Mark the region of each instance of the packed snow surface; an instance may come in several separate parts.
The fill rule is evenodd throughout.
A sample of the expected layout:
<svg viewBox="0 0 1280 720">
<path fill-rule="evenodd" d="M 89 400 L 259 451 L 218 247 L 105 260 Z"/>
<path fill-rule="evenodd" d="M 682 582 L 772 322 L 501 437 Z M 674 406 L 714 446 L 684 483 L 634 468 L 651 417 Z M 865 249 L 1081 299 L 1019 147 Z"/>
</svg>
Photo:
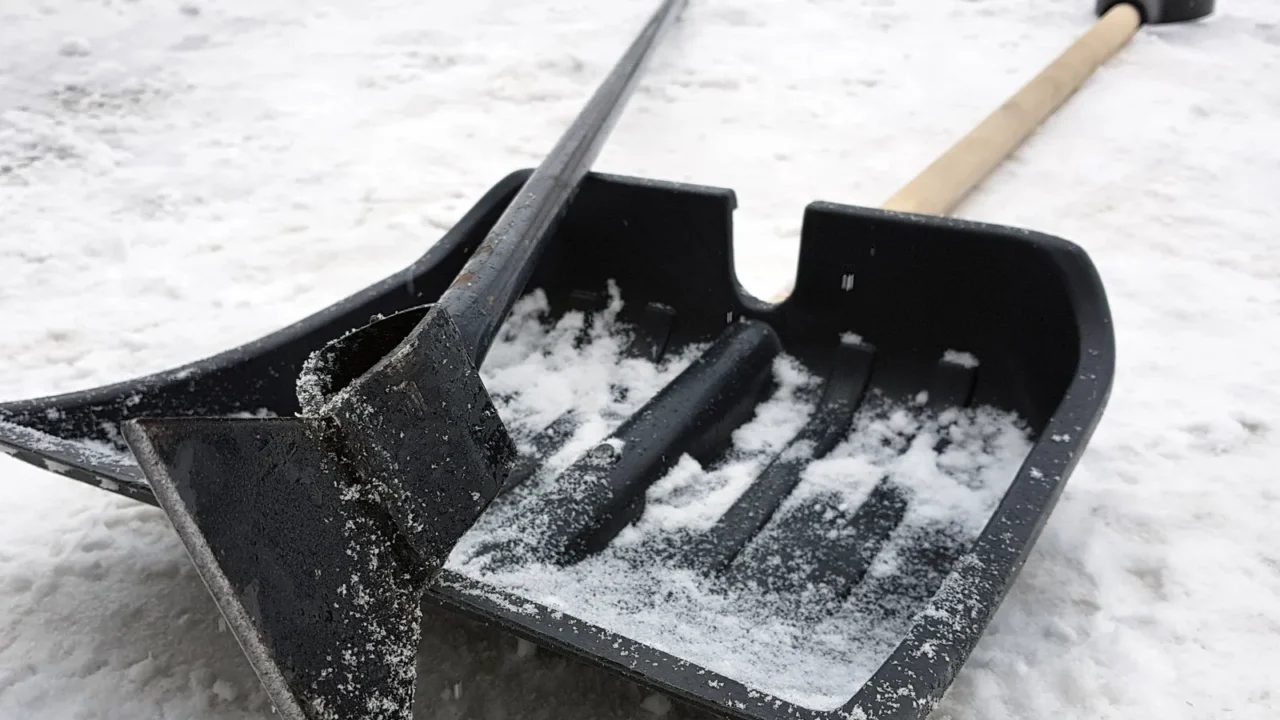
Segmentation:
<svg viewBox="0 0 1280 720">
<path fill-rule="evenodd" d="M 173 367 L 268 333 L 387 275 L 417 257 L 500 176 L 539 161 L 654 7 L 650 0 L 439 3 L 364 1 L 5 0 L 0 18 L 0 399 L 74 390 Z M 1280 714 L 1274 668 L 1280 665 L 1280 497 L 1274 474 L 1280 463 L 1280 276 L 1275 189 L 1279 184 L 1280 6 L 1270 0 L 1231 0 L 1204 23 L 1146 27 L 958 211 L 961 216 L 1045 231 L 1081 243 L 1099 268 L 1114 315 L 1119 367 L 1109 408 L 1022 574 L 934 718 L 1273 718 Z M 737 191 L 735 260 L 744 285 L 763 298 L 788 284 L 805 203 L 817 199 L 875 206 L 1006 98 L 1093 22 L 1092 3 L 1073 0 L 783 2 L 779 0 L 693 0 L 646 74 L 596 166 L 604 171 L 727 187 Z M 263 692 L 162 512 L 0 456 L 0 718 L 260 718 L 270 713 Z M 642 718 L 688 712 L 625 681 L 428 608 L 419 717 Z M 645 521 L 656 525 L 705 522 L 693 507 L 680 507 L 678 472 L 654 490 L 670 501 Z M 532 424 L 559 410 L 509 405 Z"/>
</svg>

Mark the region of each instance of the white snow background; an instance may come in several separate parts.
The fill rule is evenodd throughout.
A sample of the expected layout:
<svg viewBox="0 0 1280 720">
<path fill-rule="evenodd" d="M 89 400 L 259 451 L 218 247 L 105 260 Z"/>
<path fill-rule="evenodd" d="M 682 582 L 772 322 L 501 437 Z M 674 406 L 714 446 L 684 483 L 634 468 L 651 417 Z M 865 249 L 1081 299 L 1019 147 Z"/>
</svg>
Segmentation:
<svg viewBox="0 0 1280 720">
<path fill-rule="evenodd" d="M 657 4 L 654 0 L 414 2 L 404 0 L 2 0 L 0 17 L 0 400 L 75 390 L 175 366 L 257 337 L 323 307 L 412 261 L 506 172 L 536 165 Z M 935 718 L 1274 718 L 1280 716 L 1280 216 L 1280 8 L 1273 0 L 1220 0 L 1216 16 L 1198 24 L 1146 28 L 956 214 L 1060 235 L 1086 247 L 1101 271 L 1116 321 L 1118 369 L 1111 405 L 1020 578 Z M 807 201 L 877 205 L 1022 84 L 1093 22 L 1092 0 L 788 0 L 692 0 L 612 135 L 597 170 L 735 188 L 739 273 L 750 290 L 766 297 L 787 282 Z M 270 716 L 262 690 L 161 512 L 0 457 L 0 718 L 245 718 Z M 431 611 L 418 714 L 432 718 L 642 718 L 686 712 L 614 676 L 518 646 L 513 638 Z"/>
</svg>

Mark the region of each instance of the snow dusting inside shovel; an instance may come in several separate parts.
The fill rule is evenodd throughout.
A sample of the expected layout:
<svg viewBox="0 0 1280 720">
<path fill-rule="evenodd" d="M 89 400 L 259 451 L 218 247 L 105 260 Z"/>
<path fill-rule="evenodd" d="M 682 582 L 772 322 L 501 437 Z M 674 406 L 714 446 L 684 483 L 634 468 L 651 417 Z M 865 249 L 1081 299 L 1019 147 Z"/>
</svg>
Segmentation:
<svg viewBox="0 0 1280 720">
<path fill-rule="evenodd" d="M 1088 256 L 1072 243 L 1034 232 L 940 217 L 1044 117 L 1141 23 L 1190 18 L 1203 2 L 1168 0 L 1135 6 L 1103 2 L 1099 27 L 1019 97 L 1035 107 L 997 114 L 880 210 L 814 202 L 805 211 L 795 288 L 778 304 L 747 296 L 733 275 L 731 190 L 584 173 L 653 40 L 677 9 L 668 1 L 542 167 L 503 179 L 417 263 L 383 282 L 265 339 L 173 371 L 83 393 L 0 405 L 0 448 L 55 472 L 166 508 L 277 706 L 287 718 L 408 718 L 420 596 L 738 720 L 924 718 L 953 680 L 1017 575 L 1102 414 L 1111 386 L 1115 343 L 1104 289 Z"/>
</svg>

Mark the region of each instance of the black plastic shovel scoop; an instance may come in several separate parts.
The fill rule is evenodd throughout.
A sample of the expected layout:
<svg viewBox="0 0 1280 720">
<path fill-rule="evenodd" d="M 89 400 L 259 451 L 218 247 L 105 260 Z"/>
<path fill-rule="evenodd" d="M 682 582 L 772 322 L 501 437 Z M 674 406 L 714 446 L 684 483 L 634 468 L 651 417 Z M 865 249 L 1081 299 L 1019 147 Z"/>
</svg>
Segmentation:
<svg viewBox="0 0 1280 720">
<path fill-rule="evenodd" d="M 815 203 L 806 208 L 795 289 L 782 303 L 766 303 L 744 294 L 732 271 L 732 191 L 586 172 L 654 43 L 682 3 L 668 0 L 653 18 L 542 166 L 499 181 L 419 262 L 373 287 L 262 340 L 173 371 L 91 391 L 0 405 L 0 447 L 27 462 L 164 508 L 280 713 L 287 718 L 408 718 L 422 596 L 725 715 L 741 718 L 922 718 L 950 684 L 1021 566 L 1102 413 L 1111 383 L 1114 347 L 1105 293 L 1085 252 L 1066 241 L 1023 230 L 900 212 Z"/>
</svg>

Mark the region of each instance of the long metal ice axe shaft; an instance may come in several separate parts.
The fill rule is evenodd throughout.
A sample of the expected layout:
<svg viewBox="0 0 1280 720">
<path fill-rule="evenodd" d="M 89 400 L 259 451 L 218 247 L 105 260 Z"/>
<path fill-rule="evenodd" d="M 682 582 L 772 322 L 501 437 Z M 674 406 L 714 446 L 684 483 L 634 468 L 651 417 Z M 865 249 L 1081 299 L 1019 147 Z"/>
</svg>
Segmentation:
<svg viewBox="0 0 1280 720">
<path fill-rule="evenodd" d="M 534 171 L 455 280 L 437 302 L 451 315 L 471 352 L 473 363 L 479 368 L 496 333 L 531 276 L 539 256 L 553 234 L 554 226 L 564 213 L 616 121 L 660 35 L 685 5 L 686 0 L 665 0 L 541 165 Z"/>
</svg>

